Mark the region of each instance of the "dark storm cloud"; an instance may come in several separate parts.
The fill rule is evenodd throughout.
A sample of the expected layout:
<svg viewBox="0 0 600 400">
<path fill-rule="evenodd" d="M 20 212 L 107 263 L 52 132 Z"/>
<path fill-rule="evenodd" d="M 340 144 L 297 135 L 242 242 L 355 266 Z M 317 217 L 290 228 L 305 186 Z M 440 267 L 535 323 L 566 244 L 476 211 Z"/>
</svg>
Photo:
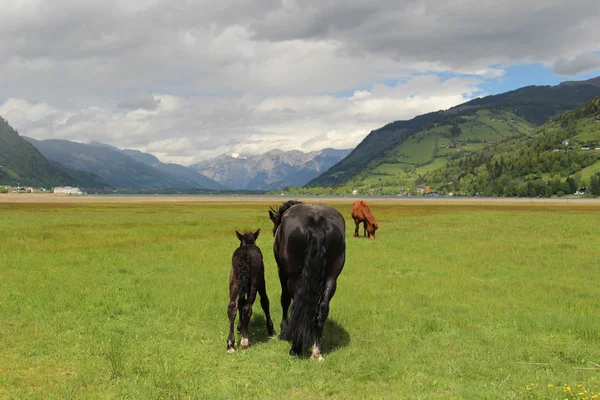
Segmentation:
<svg viewBox="0 0 600 400">
<path fill-rule="evenodd" d="M 569 61 L 563 58 L 559 59 L 554 65 L 553 72 L 558 75 L 573 76 L 600 68 L 600 57 L 593 53 L 586 53 L 580 55 Z"/>
</svg>

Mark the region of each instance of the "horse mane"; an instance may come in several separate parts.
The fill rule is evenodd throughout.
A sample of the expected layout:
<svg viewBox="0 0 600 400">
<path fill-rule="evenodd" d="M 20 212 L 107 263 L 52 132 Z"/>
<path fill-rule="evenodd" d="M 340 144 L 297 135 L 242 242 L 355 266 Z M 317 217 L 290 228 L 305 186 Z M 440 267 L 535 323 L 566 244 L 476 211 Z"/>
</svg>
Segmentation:
<svg viewBox="0 0 600 400">
<path fill-rule="evenodd" d="M 299 204 L 303 203 L 300 201 L 294 200 L 290 200 L 285 202 L 280 206 L 278 210 L 276 210 L 271 206 L 270 209 L 271 218 L 274 224 L 273 235 L 275 235 L 277 229 L 281 223 L 281 219 L 283 215 L 287 210 L 293 206 Z"/>
<path fill-rule="evenodd" d="M 372 225 L 376 229 L 378 229 L 378 225 L 374 217 L 370 211 L 364 214 L 366 214 L 368 224 Z"/>
</svg>

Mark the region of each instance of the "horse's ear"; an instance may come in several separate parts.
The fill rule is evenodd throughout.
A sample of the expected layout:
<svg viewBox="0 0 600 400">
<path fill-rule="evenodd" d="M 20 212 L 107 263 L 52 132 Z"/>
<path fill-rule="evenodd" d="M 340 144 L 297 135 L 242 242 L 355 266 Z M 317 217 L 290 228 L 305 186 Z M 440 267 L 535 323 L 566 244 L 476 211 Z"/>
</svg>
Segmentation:
<svg viewBox="0 0 600 400">
<path fill-rule="evenodd" d="M 241 234 L 237 231 L 236 230 L 236 235 L 239 240 L 242 241 L 243 239 L 243 235 Z"/>
<path fill-rule="evenodd" d="M 272 211 L 269 210 L 269 214 L 270 218 L 272 221 L 273 222 L 275 223 L 276 221 L 275 222 L 275 217 Z"/>
<path fill-rule="evenodd" d="M 260 233 L 260 227 L 253 235 L 255 240 L 257 239 Z"/>
</svg>

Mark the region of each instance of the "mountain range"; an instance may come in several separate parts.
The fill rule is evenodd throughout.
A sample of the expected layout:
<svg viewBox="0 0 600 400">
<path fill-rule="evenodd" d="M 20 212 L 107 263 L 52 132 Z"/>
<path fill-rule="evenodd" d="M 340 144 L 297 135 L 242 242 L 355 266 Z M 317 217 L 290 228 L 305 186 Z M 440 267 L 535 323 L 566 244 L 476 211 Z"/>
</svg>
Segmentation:
<svg viewBox="0 0 600 400">
<path fill-rule="evenodd" d="M 448 109 L 421 115 L 407 121 L 396 121 L 371 132 L 347 157 L 307 184 L 307 187 L 345 187 L 366 191 L 372 188 L 399 187 L 419 184 L 425 174 L 443 166 L 451 160 L 462 157 L 505 138 L 531 132 L 550 118 L 581 106 L 594 97 L 600 95 L 600 77 L 584 81 L 570 81 L 554 86 L 529 86 L 505 93 L 478 98 Z"/>
<path fill-rule="evenodd" d="M 242 189 L 274 190 L 286 187 L 295 187 L 302 186 L 341 160 L 349 154 L 351 149 L 338 150 L 330 148 L 306 153 L 296 150 L 288 151 L 272 150 L 260 155 L 252 155 L 244 156 L 228 154 L 223 154 L 208 160 L 192 165 L 191 168 L 229 188 Z"/>
<path fill-rule="evenodd" d="M 0 184 L 15 185 L 19 184 L 48 187 L 63 185 L 78 186 L 87 190 L 112 190 L 116 189 L 139 190 L 254 190 L 277 189 L 289 186 L 301 186 L 346 156 L 351 150 L 327 149 L 311 152 L 273 150 L 264 154 L 237 158 L 230 155 L 222 155 L 188 167 L 176 164 L 162 162 L 153 155 L 136 150 L 123 149 L 97 142 L 81 143 L 64 140 L 38 140 L 20 135 L 2 119 L 0 128 Z"/>
<path fill-rule="evenodd" d="M 97 142 L 85 144 L 61 140 L 37 140 L 20 136 L 6 121 L 0 118 L 0 184 L 41 186 L 74 185 L 87 189 L 131 189 L 150 190 L 177 189 L 244 190 L 250 189 L 275 190 L 287 187 L 332 187 L 346 190 L 350 188 L 396 193 L 399 187 L 433 184 L 445 191 L 456 190 L 501 193 L 488 185 L 473 185 L 469 174 L 484 176 L 482 162 L 490 179 L 500 182 L 509 179 L 519 188 L 535 180 L 564 178 L 568 168 L 570 176 L 576 174 L 580 182 L 600 167 L 593 153 L 580 154 L 572 152 L 554 156 L 561 167 L 557 178 L 557 170 L 537 165 L 537 158 L 531 156 L 525 144 L 535 144 L 535 151 L 548 151 L 547 146 L 537 145 L 538 141 L 554 146 L 567 127 L 573 141 L 582 147 L 596 146 L 600 138 L 596 138 L 597 116 L 572 122 L 572 115 L 583 115 L 581 109 L 589 109 L 589 101 L 600 94 L 600 77 L 584 81 L 567 81 L 555 86 L 529 86 L 501 94 L 478 98 L 448 109 L 424 114 L 407 121 L 395 121 L 371 132 L 354 150 L 325 149 L 315 152 L 273 150 L 261 155 L 246 155 L 224 154 L 188 167 L 161 162 L 153 155 L 134 150 L 123 150 Z M 524 171 L 534 171 L 523 177 L 498 172 L 505 161 L 520 165 L 520 157 L 533 159 Z M 506 144 L 512 149 L 523 148 L 516 157 L 498 146 Z M 558 129 L 555 119 L 562 114 L 571 116 L 567 125 L 562 119 Z M 502 161 L 495 158 L 490 149 L 504 153 Z M 539 127 L 551 118 L 554 125 Z M 582 125 L 586 127 L 581 133 L 575 134 Z M 562 148 L 556 147 L 552 152 L 560 152 Z M 563 164 L 573 160 L 569 168 Z M 575 114 L 564 113 L 575 109 Z"/>
<path fill-rule="evenodd" d="M 95 142 L 86 144 L 64 140 L 37 140 L 27 137 L 23 138 L 35 146 L 47 159 L 57 162 L 71 169 L 95 174 L 101 177 L 112 187 L 118 189 L 151 190 L 176 189 L 223 189 L 219 184 L 193 171 L 186 171 L 187 176 L 181 176 L 177 169 L 161 162 L 151 155 L 142 156 L 132 151 L 127 152 L 106 144 Z"/>
<path fill-rule="evenodd" d="M 25 186 L 48 187 L 63 185 L 75 185 L 85 187 L 100 187 L 109 185 L 98 176 L 80 171 L 72 170 L 61 164 L 47 160 L 35 147 L 23 139 L 4 119 L 0 118 L 0 184 L 12 186 L 20 185 Z"/>
</svg>

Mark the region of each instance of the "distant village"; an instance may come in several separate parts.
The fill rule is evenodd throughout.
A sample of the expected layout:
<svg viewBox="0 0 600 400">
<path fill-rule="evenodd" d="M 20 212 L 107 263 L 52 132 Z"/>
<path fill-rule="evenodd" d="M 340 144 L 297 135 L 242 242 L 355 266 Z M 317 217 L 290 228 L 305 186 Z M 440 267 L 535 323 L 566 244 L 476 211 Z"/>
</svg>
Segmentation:
<svg viewBox="0 0 600 400">
<path fill-rule="evenodd" d="M 12 193 L 48 193 L 70 195 L 83 195 L 84 193 L 77 187 L 66 186 L 60 187 L 55 187 L 49 190 L 45 188 L 39 188 L 28 186 L 24 186 L 18 185 L 16 186 L 0 186 L 0 188 L 4 188 L 3 192 Z"/>
</svg>

